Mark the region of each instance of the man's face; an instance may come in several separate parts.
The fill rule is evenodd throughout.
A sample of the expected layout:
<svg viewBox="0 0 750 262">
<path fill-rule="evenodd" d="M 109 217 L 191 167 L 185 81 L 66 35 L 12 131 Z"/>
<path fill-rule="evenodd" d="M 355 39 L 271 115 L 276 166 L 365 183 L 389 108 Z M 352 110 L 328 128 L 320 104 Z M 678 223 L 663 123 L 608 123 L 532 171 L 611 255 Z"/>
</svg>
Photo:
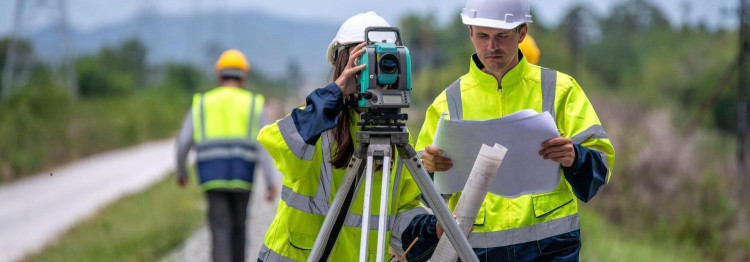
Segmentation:
<svg viewBox="0 0 750 262">
<path fill-rule="evenodd" d="M 503 29 L 475 26 L 469 26 L 470 36 L 478 57 L 487 70 L 491 72 L 501 72 L 510 66 L 515 60 L 517 56 L 518 45 L 526 35 L 527 27 L 523 25 L 520 30 L 512 29 Z"/>
</svg>

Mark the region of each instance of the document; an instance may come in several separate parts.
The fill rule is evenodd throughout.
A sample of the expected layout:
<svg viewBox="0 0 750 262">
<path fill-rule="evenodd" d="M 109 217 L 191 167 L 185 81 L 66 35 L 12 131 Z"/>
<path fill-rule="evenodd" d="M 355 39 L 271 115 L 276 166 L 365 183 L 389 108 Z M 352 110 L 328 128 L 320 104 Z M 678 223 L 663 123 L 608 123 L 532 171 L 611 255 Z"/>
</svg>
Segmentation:
<svg viewBox="0 0 750 262">
<path fill-rule="evenodd" d="M 507 148 L 507 152 L 495 178 L 490 186 L 489 191 L 495 194 L 510 198 L 514 198 L 522 195 L 544 193 L 549 192 L 556 188 L 560 181 L 560 164 L 551 160 L 546 160 L 537 153 L 542 149 L 541 144 L 545 141 L 560 135 L 553 119 L 548 112 L 538 113 L 531 109 L 527 109 L 501 118 L 482 121 L 470 120 L 450 120 L 443 116 L 437 126 L 434 145 L 443 150 L 443 155 L 453 160 L 453 166 L 450 170 L 442 172 L 436 172 L 434 177 L 436 186 L 441 193 L 446 194 L 458 192 L 464 188 L 477 155 L 483 144 L 499 144 Z"/>
</svg>

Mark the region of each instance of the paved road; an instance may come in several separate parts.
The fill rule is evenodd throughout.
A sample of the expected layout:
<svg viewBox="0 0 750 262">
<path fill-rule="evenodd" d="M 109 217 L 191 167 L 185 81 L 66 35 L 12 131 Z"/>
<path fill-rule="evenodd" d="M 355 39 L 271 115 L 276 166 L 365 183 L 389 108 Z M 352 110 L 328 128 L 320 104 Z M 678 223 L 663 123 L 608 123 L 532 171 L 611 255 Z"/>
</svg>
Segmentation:
<svg viewBox="0 0 750 262">
<path fill-rule="evenodd" d="M 255 175 L 256 180 L 248 210 L 249 214 L 249 221 L 248 236 L 249 246 L 247 252 L 246 261 L 257 261 L 257 257 L 264 237 L 267 230 L 274 217 L 279 200 L 277 196 L 273 202 L 266 202 L 265 197 L 266 191 L 264 177 L 261 173 Z M 185 243 L 171 254 L 165 258 L 163 262 L 210 262 L 210 250 L 209 233 L 207 227 L 203 226 L 196 231 Z M 262 172 L 260 168 L 257 172 Z"/>
<path fill-rule="evenodd" d="M 173 141 L 169 139 L 145 144 L 134 147 L 96 155 L 16 182 L 0 185 L 0 262 L 21 260 L 28 253 L 37 251 L 82 219 L 91 215 L 101 208 L 124 195 L 144 189 L 166 175 L 174 168 Z"/>
</svg>

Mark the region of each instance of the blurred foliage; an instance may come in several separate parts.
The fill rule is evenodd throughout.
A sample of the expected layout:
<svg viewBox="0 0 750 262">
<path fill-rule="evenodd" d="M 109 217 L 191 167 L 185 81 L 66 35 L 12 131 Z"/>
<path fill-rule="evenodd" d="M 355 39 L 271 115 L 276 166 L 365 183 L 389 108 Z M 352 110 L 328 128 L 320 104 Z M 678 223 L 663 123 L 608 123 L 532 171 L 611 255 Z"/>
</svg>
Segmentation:
<svg viewBox="0 0 750 262">
<path fill-rule="evenodd" d="M 142 88 L 144 83 L 147 70 L 146 59 L 146 49 L 144 45 L 136 40 L 129 40 L 114 48 L 105 47 L 96 54 L 85 56 L 77 59 L 76 66 L 80 95 L 84 97 L 90 97 L 116 95 L 120 95 L 128 93 L 135 89 Z"/>
<path fill-rule="evenodd" d="M 192 65 L 176 63 L 166 63 L 162 65 L 150 65 L 146 63 L 147 49 L 138 40 L 128 40 L 116 46 L 106 47 L 96 53 L 78 57 L 75 63 L 79 90 L 78 98 L 74 98 L 60 81 L 62 69 L 43 64 L 35 59 L 32 47 L 25 41 L 19 41 L 20 57 L 28 61 L 21 69 L 29 74 L 25 81 L 17 81 L 15 89 L 7 99 L 0 100 L 0 148 L 0 182 L 10 180 L 79 158 L 107 150 L 137 144 L 145 141 L 173 136 L 190 107 L 192 94 L 215 87 L 218 83 L 200 69 Z M 273 90 L 272 94 L 280 97 L 286 95 L 285 82 L 267 77 L 252 70 L 247 86 L 252 90 Z M 4 59 L 7 41 L 3 39 L 0 43 L 0 59 Z"/>
<path fill-rule="evenodd" d="M 671 26 L 662 12 L 647 0 L 621 1 L 605 16 L 598 15 L 582 5 L 571 8 L 558 26 L 549 28 L 539 23 L 531 23 L 529 31 L 541 49 L 540 65 L 559 70 L 575 77 L 590 98 L 617 151 L 617 157 L 611 181 L 589 205 L 604 216 L 626 230 L 646 232 L 656 238 L 690 244 L 713 260 L 747 261 L 750 250 L 750 234 L 747 203 L 742 201 L 750 194 L 736 165 L 734 132 L 736 123 L 738 31 L 725 29 L 707 30 L 705 26 Z M 432 15 L 409 15 L 400 20 L 404 41 L 414 56 L 413 100 L 408 126 L 414 136 L 419 132 L 427 106 L 450 84 L 468 71 L 469 56 L 474 52 L 466 27 L 458 17 L 446 25 L 438 26 Z"/>
</svg>

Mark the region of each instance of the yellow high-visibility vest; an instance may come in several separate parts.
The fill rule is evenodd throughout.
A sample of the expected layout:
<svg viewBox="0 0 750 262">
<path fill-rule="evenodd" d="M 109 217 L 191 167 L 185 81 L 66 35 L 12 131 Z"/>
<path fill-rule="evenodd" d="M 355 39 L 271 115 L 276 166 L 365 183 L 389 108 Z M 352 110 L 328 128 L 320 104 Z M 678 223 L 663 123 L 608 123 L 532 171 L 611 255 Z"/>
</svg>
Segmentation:
<svg viewBox="0 0 750 262">
<path fill-rule="evenodd" d="M 614 149 L 601 124 L 590 102 L 576 81 L 571 76 L 531 64 L 522 55 L 518 64 L 503 77 L 499 86 L 495 77 L 482 71 L 472 55 L 469 72 L 440 94 L 429 107 L 415 149 L 421 152 L 428 145 L 432 145 L 439 118 L 446 112 L 451 119 L 486 120 L 502 117 L 526 109 L 532 109 L 538 112 L 550 112 L 554 119 L 562 137 L 572 138 L 573 143 L 580 144 L 599 153 L 607 166 L 609 178 L 614 162 Z M 507 198 L 488 193 L 477 216 L 473 230 L 468 239 L 474 248 L 490 248 L 518 244 L 542 239 L 580 229 L 576 197 L 570 185 L 562 176 L 559 185 L 553 191 L 541 194 L 525 195 L 515 198 Z M 461 193 L 457 193 L 452 195 L 448 202 L 451 209 L 455 208 Z"/>
<path fill-rule="evenodd" d="M 273 159 L 277 168 L 283 175 L 282 195 L 275 218 L 268 230 L 258 258 L 264 262 L 286 261 L 306 261 L 332 202 L 345 175 L 345 169 L 333 169 L 330 161 L 336 147 L 331 130 L 324 131 L 314 146 L 302 140 L 291 115 L 261 129 L 258 140 L 267 150 Z M 392 187 L 389 191 L 391 203 L 388 209 L 388 233 L 386 246 L 390 245 L 403 252 L 400 238 L 406 228 L 415 216 L 426 212 L 420 205 L 420 191 L 405 166 L 393 163 L 390 175 L 390 183 Z M 355 261 L 359 256 L 364 190 L 359 190 L 346 217 L 336 243 L 329 256 L 329 261 Z M 370 223 L 370 229 L 368 245 L 368 260 L 376 260 L 377 223 Z M 379 213 L 379 197 L 372 197 L 370 222 L 376 221 Z M 355 137 L 358 129 L 359 114 L 352 114 L 351 136 Z M 381 192 L 380 183 L 373 183 L 372 196 L 379 196 Z M 382 169 L 373 173 L 373 181 L 382 181 Z"/>
<path fill-rule="evenodd" d="M 223 86 L 212 89 L 204 94 L 196 94 L 193 99 L 192 111 L 194 130 L 194 140 L 196 147 L 196 153 L 197 167 L 201 185 L 204 190 L 221 189 L 233 189 L 250 190 L 252 186 L 255 165 L 257 158 L 257 140 L 264 103 L 264 97 L 240 88 Z"/>
</svg>

